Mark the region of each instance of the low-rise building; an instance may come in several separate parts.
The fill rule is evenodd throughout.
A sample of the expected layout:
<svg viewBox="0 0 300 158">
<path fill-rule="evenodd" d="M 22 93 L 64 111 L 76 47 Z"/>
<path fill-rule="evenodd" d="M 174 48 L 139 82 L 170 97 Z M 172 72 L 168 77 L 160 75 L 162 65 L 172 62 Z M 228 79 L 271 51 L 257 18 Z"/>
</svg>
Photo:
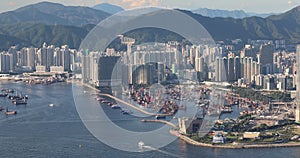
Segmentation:
<svg viewBox="0 0 300 158">
<path fill-rule="evenodd" d="M 214 136 L 213 137 L 212 143 L 216 143 L 216 144 L 220 143 L 224 143 L 225 142 L 225 138 L 224 138 L 222 133 L 220 132 L 219 132 Z"/>
<path fill-rule="evenodd" d="M 255 139 L 259 138 L 260 134 L 260 132 L 244 132 L 243 137 L 245 139 Z"/>
</svg>

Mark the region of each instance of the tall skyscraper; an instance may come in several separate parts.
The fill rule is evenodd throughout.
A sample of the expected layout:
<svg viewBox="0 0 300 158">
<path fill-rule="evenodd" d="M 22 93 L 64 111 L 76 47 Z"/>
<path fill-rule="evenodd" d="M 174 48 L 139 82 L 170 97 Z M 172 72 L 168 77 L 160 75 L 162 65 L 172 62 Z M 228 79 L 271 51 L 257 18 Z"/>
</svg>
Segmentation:
<svg viewBox="0 0 300 158">
<path fill-rule="evenodd" d="M 30 66 L 31 69 L 34 70 L 36 65 L 35 59 L 36 57 L 36 49 L 32 47 L 28 48 L 27 49 L 27 55 L 28 53 L 27 58 L 27 66 Z"/>
<path fill-rule="evenodd" d="M 235 58 L 231 57 L 228 59 L 228 81 L 231 82 L 235 81 Z"/>
<path fill-rule="evenodd" d="M 234 74 L 235 72 L 234 78 L 235 76 L 234 80 L 237 81 L 240 77 L 241 79 L 241 62 L 239 57 L 238 56 L 234 58 Z"/>
<path fill-rule="evenodd" d="M 13 70 L 17 64 L 18 60 L 17 58 L 17 54 L 18 50 L 17 52 L 17 46 L 13 46 L 9 48 L 8 53 L 13 55 Z"/>
<path fill-rule="evenodd" d="M 66 45 L 62 46 L 62 47 L 60 51 L 61 51 L 62 59 L 62 63 L 61 67 L 62 66 L 64 67 L 64 71 L 68 71 L 69 73 L 70 69 L 70 51 L 68 46 Z"/>
<path fill-rule="evenodd" d="M 0 56 L 0 72 L 7 73 L 13 70 L 13 55 L 8 53 L 1 53 Z"/>
<path fill-rule="evenodd" d="M 297 66 L 297 80 L 296 95 L 297 93 L 296 100 L 296 105 L 295 118 L 296 122 L 300 123 L 300 45 L 297 45 L 296 52 L 296 56 L 297 60 L 296 58 Z"/>
<path fill-rule="evenodd" d="M 274 45 L 270 43 L 267 43 L 269 44 L 261 45 L 259 55 L 260 53 L 260 58 L 261 58 L 260 60 L 261 64 L 265 65 L 268 64 L 273 64 L 273 55 L 275 48 L 274 50 Z"/>
<path fill-rule="evenodd" d="M 31 47 L 32 48 L 26 48 L 20 49 L 22 50 L 18 52 L 18 62 L 17 64 L 18 66 L 27 67 L 32 70 L 36 69 L 35 68 L 35 63 L 36 65 L 35 60 L 36 52 L 35 48 Z"/>
<path fill-rule="evenodd" d="M 227 81 L 226 69 L 225 67 L 224 60 L 228 66 L 227 59 L 217 57 L 215 63 L 215 81 L 220 82 Z"/>
<path fill-rule="evenodd" d="M 89 79 L 90 73 L 90 63 L 89 56 L 89 52 L 87 49 L 84 53 L 83 51 L 82 62 L 82 82 L 87 83 L 85 82 L 89 82 L 90 78 Z"/>
<path fill-rule="evenodd" d="M 223 70 L 221 68 L 221 72 L 221 73 L 225 73 L 224 74 L 225 79 L 221 81 L 227 81 L 229 72 L 229 66 L 228 68 L 229 65 L 228 58 L 224 57 L 222 59 L 223 64 L 222 62 L 222 64 L 224 68 Z M 224 69 L 226 71 L 222 72 Z"/>
</svg>

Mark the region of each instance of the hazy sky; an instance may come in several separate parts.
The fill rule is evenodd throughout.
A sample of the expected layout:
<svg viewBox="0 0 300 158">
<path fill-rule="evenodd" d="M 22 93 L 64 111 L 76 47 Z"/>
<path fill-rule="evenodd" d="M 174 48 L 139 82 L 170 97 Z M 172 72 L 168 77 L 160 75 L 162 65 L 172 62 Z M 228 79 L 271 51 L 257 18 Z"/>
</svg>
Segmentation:
<svg viewBox="0 0 300 158">
<path fill-rule="evenodd" d="M 215 9 L 238 10 L 244 10 L 248 12 L 267 13 L 273 12 L 274 13 L 278 13 L 283 12 L 300 5 L 300 0 L 47 0 L 48 1 L 61 3 L 65 5 L 82 6 L 93 6 L 100 3 L 107 2 L 113 4 L 115 4 L 127 9 L 138 7 L 147 6 L 159 6 L 172 8 L 195 9 L 202 7 Z M 38 2 L 45 1 L 45 0 L 0 0 L 0 12 L 3 12 L 15 9 L 29 4 L 33 4 Z"/>
</svg>

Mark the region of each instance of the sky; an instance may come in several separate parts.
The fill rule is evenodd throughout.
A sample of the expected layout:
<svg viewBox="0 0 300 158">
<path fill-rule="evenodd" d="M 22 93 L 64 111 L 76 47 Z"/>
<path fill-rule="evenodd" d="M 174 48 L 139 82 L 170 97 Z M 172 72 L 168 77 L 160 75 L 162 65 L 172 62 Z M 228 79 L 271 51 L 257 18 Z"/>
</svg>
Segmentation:
<svg viewBox="0 0 300 158">
<path fill-rule="evenodd" d="M 191 10 L 199 8 L 221 9 L 228 10 L 243 10 L 247 12 L 266 13 L 281 13 L 300 5 L 300 0 L 0 0 L 0 12 L 4 12 L 17 9 L 23 6 L 40 2 L 44 1 L 55 2 L 60 3 L 65 5 L 80 6 L 88 6 L 90 7 L 100 3 L 107 2 L 113 4 L 118 5 L 126 9 L 129 9 L 146 6 L 157 6 L 171 8 L 176 8 L 187 9 Z"/>
</svg>

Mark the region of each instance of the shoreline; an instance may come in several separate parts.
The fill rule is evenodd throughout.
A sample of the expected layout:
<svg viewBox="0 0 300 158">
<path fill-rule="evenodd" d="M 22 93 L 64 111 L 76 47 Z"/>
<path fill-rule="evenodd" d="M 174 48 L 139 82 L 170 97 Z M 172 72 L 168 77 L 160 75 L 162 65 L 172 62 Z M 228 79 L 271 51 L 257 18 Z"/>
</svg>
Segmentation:
<svg viewBox="0 0 300 158">
<path fill-rule="evenodd" d="M 219 145 L 215 145 L 204 143 L 198 142 L 188 137 L 181 134 L 174 130 L 170 130 L 170 134 L 171 134 L 178 137 L 180 139 L 189 144 L 196 146 L 206 147 L 215 148 L 232 149 L 237 149 L 262 148 L 268 148 L 285 147 L 300 147 L 300 143 L 290 143 L 274 144 L 270 143 L 272 144 L 237 144 Z"/>
<path fill-rule="evenodd" d="M 273 144 L 237 144 L 219 145 L 215 145 L 204 143 L 198 142 L 184 135 L 183 135 L 172 129 L 170 130 L 170 134 L 171 134 L 175 136 L 181 140 L 189 144 L 196 146 L 213 148 L 232 149 L 240 149 L 259 148 L 268 148 L 285 147 L 300 147 L 300 143 L 291 143 Z M 140 121 L 143 122 L 150 122 L 163 123 L 169 125 L 173 127 L 177 127 L 176 125 L 167 121 L 161 120 L 144 120 L 144 119 Z"/>
</svg>

